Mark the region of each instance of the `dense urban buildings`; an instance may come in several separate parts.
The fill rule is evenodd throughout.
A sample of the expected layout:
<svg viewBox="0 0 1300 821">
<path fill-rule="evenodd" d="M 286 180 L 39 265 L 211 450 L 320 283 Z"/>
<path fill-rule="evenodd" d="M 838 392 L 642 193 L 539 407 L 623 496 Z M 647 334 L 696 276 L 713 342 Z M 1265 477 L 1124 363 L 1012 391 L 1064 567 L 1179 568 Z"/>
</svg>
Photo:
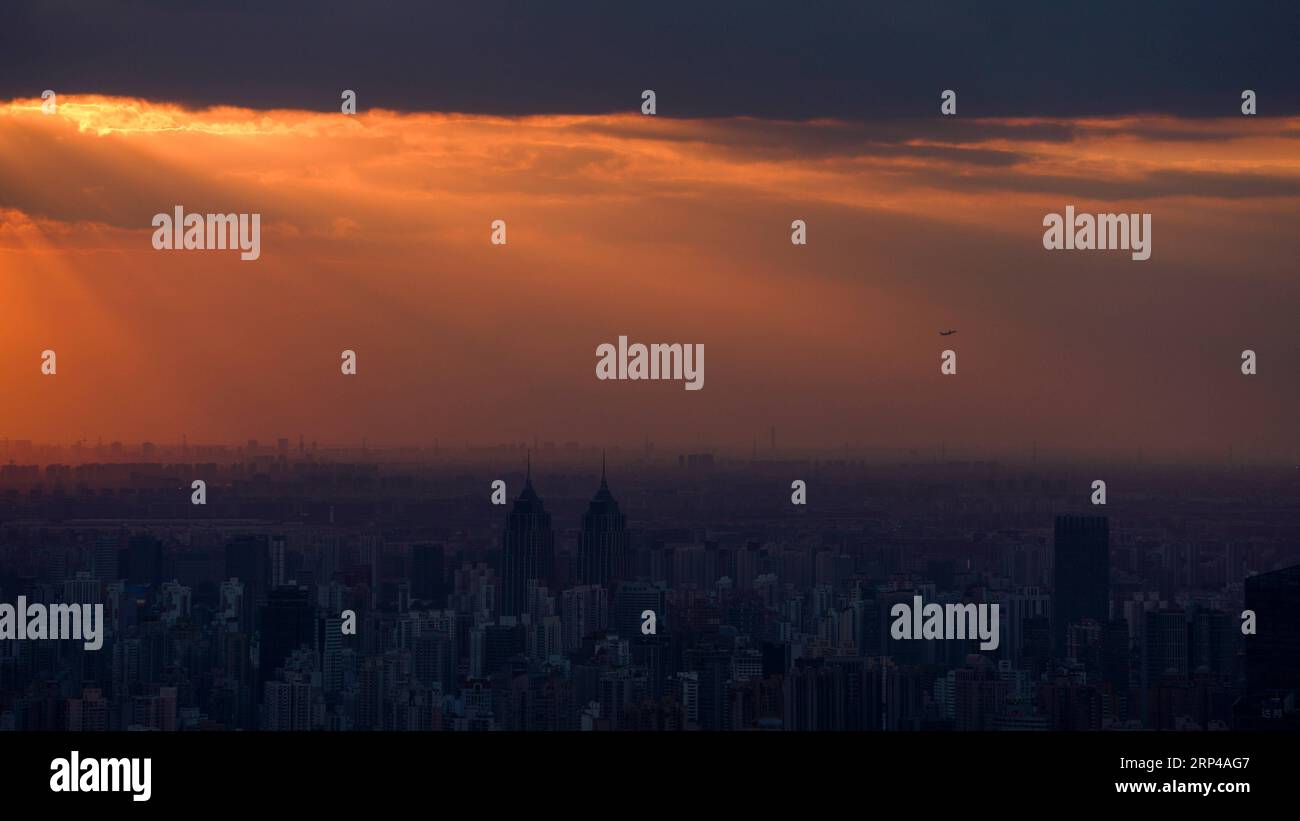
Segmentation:
<svg viewBox="0 0 1300 821">
<path fill-rule="evenodd" d="M 1300 473 L 1290 468 L 1109 466 L 1126 490 L 1102 506 L 1089 503 L 1089 470 L 1063 465 L 811 456 L 614 453 L 614 489 L 597 449 L 544 444 L 526 469 L 522 444 L 480 451 L 324 452 L 257 446 L 204 452 L 186 442 L 184 454 L 155 446 L 151 463 L 126 448 L 97 461 L 0 464 L 0 602 L 99 603 L 107 626 L 102 650 L 73 641 L 0 640 L 0 729 L 312 730 L 1046 730 L 1296 728 L 1300 673 Z M 943 606 L 998 605 L 997 647 L 982 650 L 978 638 L 902 641 L 891 635 L 892 608 L 920 598 Z M 208 482 L 208 504 L 191 505 L 189 482 L 198 475 Z M 812 488 L 807 506 L 790 503 L 793 477 Z M 490 487 L 499 479 L 508 487 L 506 504 L 492 504 Z"/>
</svg>

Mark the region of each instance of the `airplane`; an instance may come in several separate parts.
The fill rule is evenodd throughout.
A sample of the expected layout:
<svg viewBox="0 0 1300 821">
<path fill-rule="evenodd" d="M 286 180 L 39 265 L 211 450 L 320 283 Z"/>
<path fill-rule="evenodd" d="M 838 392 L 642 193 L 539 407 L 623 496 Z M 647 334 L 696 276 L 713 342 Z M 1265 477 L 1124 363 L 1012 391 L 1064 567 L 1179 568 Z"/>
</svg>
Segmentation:
<svg viewBox="0 0 1300 821">
<path fill-rule="evenodd" d="M 950 330 L 940 331 L 940 336 L 947 336 L 952 335 L 956 333 L 956 329 L 948 329 Z"/>
</svg>

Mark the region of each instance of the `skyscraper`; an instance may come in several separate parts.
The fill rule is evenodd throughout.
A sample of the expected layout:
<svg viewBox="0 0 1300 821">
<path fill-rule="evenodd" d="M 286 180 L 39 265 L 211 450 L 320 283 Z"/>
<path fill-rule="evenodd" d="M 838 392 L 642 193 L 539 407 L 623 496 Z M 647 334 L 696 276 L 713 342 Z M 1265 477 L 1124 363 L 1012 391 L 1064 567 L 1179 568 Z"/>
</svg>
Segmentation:
<svg viewBox="0 0 1300 821">
<path fill-rule="evenodd" d="M 267 602 L 259 611 L 259 680 L 264 683 L 274 678 L 276 670 L 293 651 L 304 645 L 314 649 L 316 640 L 314 613 L 306 587 L 285 586 L 269 592 Z M 262 694 L 260 686 L 258 696 Z"/>
<path fill-rule="evenodd" d="M 446 602 L 446 592 L 444 584 L 444 549 L 442 544 L 417 544 L 412 547 L 412 574 L 411 593 L 413 598 L 441 608 Z"/>
<path fill-rule="evenodd" d="M 121 569 L 121 555 L 122 551 L 120 541 L 117 536 L 103 536 L 96 541 L 94 556 L 94 568 L 95 576 L 104 583 L 114 582 L 122 578 Z"/>
<path fill-rule="evenodd" d="M 286 575 L 286 564 L 287 552 L 286 537 L 282 534 L 273 534 L 270 539 L 269 546 L 269 568 L 271 589 L 277 588 L 285 585 L 287 580 Z"/>
<path fill-rule="evenodd" d="M 259 603 L 263 600 L 270 578 L 270 556 L 267 537 L 263 535 L 245 534 L 234 537 L 225 547 L 225 578 L 238 578 L 244 585 L 245 594 L 252 602 Z"/>
<path fill-rule="evenodd" d="M 500 616 L 517 616 L 527 611 L 527 580 L 539 579 L 549 586 L 553 583 L 554 557 L 554 536 L 551 526 L 551 519 L 531 484 L 531 463 L 529 463 L 524 489 L 517 498 L 508 517 L 504 534 L 501 568 L 502 589 L 500 599 Z"/>
<path fill-rule="evenodd" d="M 1109 620 L 1109 538 L 1107 518 L 1090 516 L 1058 516 L 1055 521 L 1054 568 L 1053 649 L 1058 658 L 1066 653 L 1066 626 L 1089 618 L 1101 624 Z"/>
<path fill-rule="evenodd" d="M 1146 612 L 1142 637 L 1143 677 L 1143 687 L 1154 686 L 1166 677 L 1186 678 L 1188 674 L 1189 648 L 1188 644 L 1189 632 L 1187 614 L 1180 609 L 1169 608 Z"/>
<path fill-rule="evenodd" d="M 610 582 L 623 578 L 626 572 L 626 562 L 628 550 L 628 535 L 626 529 L 626 518 L 621 512 L 607 485 L 604 461 L 602 456 L 602 473 L 600 487 L 590 503 L 584 518 L 579 544 L 578 578 L 579 584 L 609 586 Z"/>
<path fill-rule="evenodd" d="M 606 589 L 600 586 L 587 586 L 583 585 L 563 591 L 561 601 L 561 609 L 564 650 L 571 651 L 577 649 L 587 637 L 606 629 L 608 625 L 609 608 L 608 593 Z"/>
<path fill-rule="evenodd" d="M 128 541 L 126 574 L 129 584 L 157 586 L 161 583 L 163 571 L 163 551 L 161 541 L 148 535 L 131 536 Z"/>
<path fill-rule="evenodd" d="M 641 627 L 643 623 L 642 614 L 648 610 L 655 613 L 656 631 L 668 629 L 668 622 L 665 605 L 665 591 L 657 585 L 640 582 L 618 585 L 616 597 L 614 627 L 622 637 L 631 637 L 642 635 Z"/>
<path fill-rule="evenodd" d="M 1247 693 L 1260 694 L 1270 691 L 1290 691 L 1300 689 L 1300 564 L 1250 577 L 1245 580 L 1245 608 L 1255 613 L 1256 634 L 1245 635 Z"/>
</svg>

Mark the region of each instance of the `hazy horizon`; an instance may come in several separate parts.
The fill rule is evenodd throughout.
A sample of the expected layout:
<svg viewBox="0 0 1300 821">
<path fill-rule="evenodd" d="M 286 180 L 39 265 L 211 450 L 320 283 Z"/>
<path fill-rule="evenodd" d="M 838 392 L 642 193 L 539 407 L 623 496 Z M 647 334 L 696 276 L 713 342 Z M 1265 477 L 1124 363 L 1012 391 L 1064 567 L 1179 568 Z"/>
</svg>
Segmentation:
<svg viewBox="0 0 1300 821">
<path fill-rule="evenodd" d="M 910 465 L 952 466 L 979 462 L 1011 467 L 1046 469 L 1094 464 L 1140 467 L 1247 467 L 1270 468 L 1300 466 L 1297 453 L 1259 452 L 1234 447 L 1222 453 L 1136 449 L 1084 449 L 1048 448 L 1029 443 L 1022 447 L 967 446 L 944 443 L 897 445 L 854 443 L 820 447 L 789 443 L 773 448 L 765 438 L 756 442 L 592 441 L 539 438 L 536 442 L 433 440 L 427 442 L 372 440 L 345 441 L 304 439 L 301 453 L 297 437 L 282 437 L 289 441 L 284 453 L 292 459 L 325 460 L 344 464 L 365 454 L 368 460 L 382 464 L 429 464 L 459 460 L 500 463 L 503 459 L 530 460 L 540 469 L 590 464 L 599 470 L 600 453 L 607 454 L 612 463 L 666 465 L 691 455 L 707 454 L 729 463 L 774 463 L 804 461 L 861 463 L 867 466 Z M 226 460 L 264 460 L 279 455 L 278 437 L 220 440 L 172 439 L 124 440 L 105 437 L 75 442 L 52 442 L 0 436 L 0 458 L 11 464 L 37 464 L 166 463 L 207 460 L 219 454 Z"/>
</svg>

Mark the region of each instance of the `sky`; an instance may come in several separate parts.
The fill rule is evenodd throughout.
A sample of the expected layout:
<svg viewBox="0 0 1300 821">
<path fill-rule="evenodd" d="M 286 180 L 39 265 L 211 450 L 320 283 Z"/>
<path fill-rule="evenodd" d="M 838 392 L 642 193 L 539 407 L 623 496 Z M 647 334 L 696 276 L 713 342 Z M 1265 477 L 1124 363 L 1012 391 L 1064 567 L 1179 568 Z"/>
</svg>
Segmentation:
<svg viewBox="0 0 1300 821">
<path fill-rule="evenodd" d="M 1142 4 L 1122 26 L 1103 3 L 1085 13 L 994 6 L 988 15 L 827 6 L 803 15 L 787 6 L 712 6 L 693 15 L 564 5 L 545 18 L 532 3 L 412 12 L 388 3 L 344 26 L 342 3 L 301 15 L 236 4 L 130 2 L 85 16 L 60 3 L 9 8 L 23 27 L 0 63 L 0 268 L 5 296 L 0 342 L 0 436 L 67 443 L 79 439 L 227 441 L 290 436 L 374 444 L 578 440 L 584 443 L 745 448 L 775 425 L 788 446 L 935 446 L 986 453 L 1062 448 L 1290 458 L 1300 449 L 1296 257 L 1300 195 L 1300 106 L 1295 105 L 1296 20 L 1266 3 L 1212 21 L 1201 4 Z M 633 341 L 705 344 L 704 390 L 686 392 L 680 382 L 602 382 L 595 379 L 596 347 L 625 334 Z M 260 212 L 262 255 L 153 250 L 151 218 L 178 205 L 195 212 Z M 1070 204 L 1078 211 L 1152 213 L 1152 253 L 1044 251 L 1042 218 Z M 1240 89 L 1257 88 L 1261 116 L 1240 115 Z M 941 89 L 958 90 L 958 116 L 939 116 Z M 338 112 L 340 89 L 358 90 L 358 115 Z M 640 115 L 641 89 L 657 90 L 659 115 Z M 1241 375 L 1241 350 L 1257 351 L 1259 374 Z M 358 375 L 340 374 L 341 350 L 357 351 Z M 57 113 L 41 114 L 41 89 L 58 91 Z M 57 351 L 58 374 L 40 374 L 42 350 Z M 790 244 L 793 219 L 807 222 L 808 245 Z M 942 350 L 957 351 L 957 375 L 940 374 Z M 489 242 L 494 219 L 507 220 L 507 245 Z M 1098 43 L 1118 50 L 1085 59 Z"/>
</svg>

